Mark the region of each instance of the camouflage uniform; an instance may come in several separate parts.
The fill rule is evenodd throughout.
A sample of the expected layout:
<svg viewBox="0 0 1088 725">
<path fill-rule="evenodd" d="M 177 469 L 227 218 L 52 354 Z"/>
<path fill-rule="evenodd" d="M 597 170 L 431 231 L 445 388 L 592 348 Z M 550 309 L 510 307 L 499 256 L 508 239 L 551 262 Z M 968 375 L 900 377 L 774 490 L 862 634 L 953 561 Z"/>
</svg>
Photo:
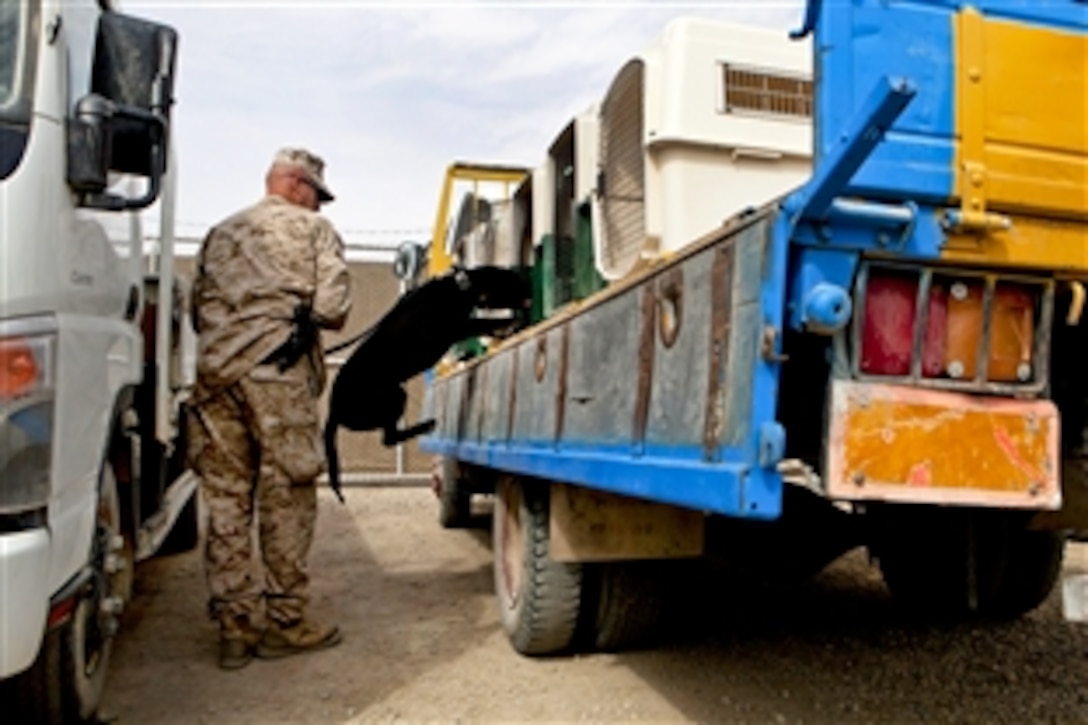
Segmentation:
<svg viewBox="0 0 1088 725">
<path fill-rule="evenodd" d="M 350 283 L 341 241 L 330 223 L 317 213 L 272 195 L 214 227 L 202 243 L 193 290 L 193 313 L 199 336 L 198 378 L 189 422 L 190 462 L 201 478 L 209 515 L 205 562 L 210 595 L 209 611 L 221 624 L 250 616 L 264 593 L 269 618 L 287 626 L 301 618 L 308 596 L 307 560 L 316 516 L 315 478 L 325 466 L 319 428 L 317 400 L 326 378 L 319 340 L 299 361 L 282 373 L 275 363 L 264 362 L 292 335 L 294 312 L 301 301 L 312 304 L 312 319 L 320 328 L 341 328 L 350 307 Z M 257 507 L 259 540 L 266 575 L 263 589 L 253 578 L 251 533 L 254 503 Z"/>
</svg>

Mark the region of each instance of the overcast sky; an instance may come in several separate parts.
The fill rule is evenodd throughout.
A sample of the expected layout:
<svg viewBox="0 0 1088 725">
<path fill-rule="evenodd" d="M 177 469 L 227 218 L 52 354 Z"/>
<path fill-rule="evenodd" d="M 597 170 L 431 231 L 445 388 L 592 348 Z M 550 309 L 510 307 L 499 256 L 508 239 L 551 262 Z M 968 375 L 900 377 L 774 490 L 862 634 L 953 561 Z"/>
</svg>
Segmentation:
<svg viewBox="0 0 1088 725">
<path fill-rule="evenodd" d="M 648 46 L 673 16 L 698 16 L 787 30 L 800 24 L 802 1 L 641 2 L 412 2 L 228 0 L 126 0 L 124 11 L 170 24 L 180 32 L 175 130 L 180 172 L 179 235 L 202 236 L 208 226 L 263 194 L 263 176 L 275 150 L 284 145 L 305 145 L 327 160 L 326 179 L 338 199 L 323 209 L 349 241 L 394 244 L 405 239 L 425 240 L 432 223 L 444 170 L 451 161 L 462 160 L 537 166 L 557 133 L 576 114 L 601 98 L 622 63 Z"/>
</svg>

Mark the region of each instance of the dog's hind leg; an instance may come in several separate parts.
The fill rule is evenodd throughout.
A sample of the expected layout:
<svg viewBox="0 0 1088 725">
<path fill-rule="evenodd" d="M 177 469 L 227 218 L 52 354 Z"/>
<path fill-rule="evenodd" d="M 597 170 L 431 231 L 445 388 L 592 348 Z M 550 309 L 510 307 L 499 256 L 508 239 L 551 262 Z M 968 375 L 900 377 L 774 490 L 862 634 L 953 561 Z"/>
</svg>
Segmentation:
<svg viewBox="0 0 1088 725">
<path fill-rule="evenodd" d="M 434 429 L 436 422 L 433 418 L 426 420 L 404 429 L 397 429 L 397 423 L 404 413 L 404 409 L 407 399 L 407 395 L 402 386 L 398 385 L 384 393 L 380 404 L 376 400 L 372 400 L 375 410 L 386 423 L 383 427 L 383 445 L 390 447 L 412 438 L 429 432 Z"/>
<path fill-rule="evenodd" d="M 436 419 L 427 419 L 405 429 L 397 429 L 394 425 L 385 427 L 383 434 L 383 444 L 388 447 L 393 446 L 417 436 L 431 432 L 436 426 Z"/>
<path fill-rule="evenodd" d="M 329 486 L 341 503 L 346 503 L 341 490 L 338 452 L 336 446 L 336 434 L 339 424 L 332 419 L 327 422 L 324 432 L 324 441 L 326 454 Z"/>
</svg>

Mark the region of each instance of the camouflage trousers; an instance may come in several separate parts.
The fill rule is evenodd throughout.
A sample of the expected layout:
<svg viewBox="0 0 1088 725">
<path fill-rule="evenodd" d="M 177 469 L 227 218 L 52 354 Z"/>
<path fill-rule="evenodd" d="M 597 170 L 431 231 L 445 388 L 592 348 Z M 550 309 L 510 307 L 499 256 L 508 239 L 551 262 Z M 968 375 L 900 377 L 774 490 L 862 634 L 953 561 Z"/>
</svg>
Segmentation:
<svg viewBox="0 0 1088 725">
<path fill-rule="evenodd" d="M 202 490 L 208 510 L 205 562 L 211 616 L 222 623 L 254 614 L 263 596 L 270 618 L 286 625 L 299 619 L 308 600 L 309 578 L 306 562 L 312 541 L 316 516 L 315 479 L 325 465 L 318 424 L 317 391 L 310 365 L 298 364 L 282 373 L 273 365 L 259 365 L 233 385 L 210 396 L 203 396 L 199 382 L 188 424 L 190 465 L 202 477 Z M 255 507 L 260 552 L 264 570 L 263 586 L 254 576 L 253 547 L 253 524 Z"/>
</svg>

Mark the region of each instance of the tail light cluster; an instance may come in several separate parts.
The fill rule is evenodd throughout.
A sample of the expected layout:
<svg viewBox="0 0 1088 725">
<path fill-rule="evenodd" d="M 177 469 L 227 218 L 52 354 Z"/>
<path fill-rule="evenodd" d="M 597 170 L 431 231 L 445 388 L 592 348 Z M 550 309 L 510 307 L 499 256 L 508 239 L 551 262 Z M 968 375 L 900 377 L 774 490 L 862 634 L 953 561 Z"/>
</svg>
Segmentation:
<svg viewBox="0 0 1088 725">
<path fill-rule="evenodd" d="M 916 382 L 928 380 L 941 387 L 964 388 L 987 388 L 996 386 L 1039 387 L 1046 378 L 1046 342 L 1053 312 L 1053 283 L 1048 281 L 950 270 L 914 269 L 871 264 L 862 270 L 857 289 L 858 314 L 854 330 L 854 370 L 857 375 L 908 378 Z"/>
</svg>

